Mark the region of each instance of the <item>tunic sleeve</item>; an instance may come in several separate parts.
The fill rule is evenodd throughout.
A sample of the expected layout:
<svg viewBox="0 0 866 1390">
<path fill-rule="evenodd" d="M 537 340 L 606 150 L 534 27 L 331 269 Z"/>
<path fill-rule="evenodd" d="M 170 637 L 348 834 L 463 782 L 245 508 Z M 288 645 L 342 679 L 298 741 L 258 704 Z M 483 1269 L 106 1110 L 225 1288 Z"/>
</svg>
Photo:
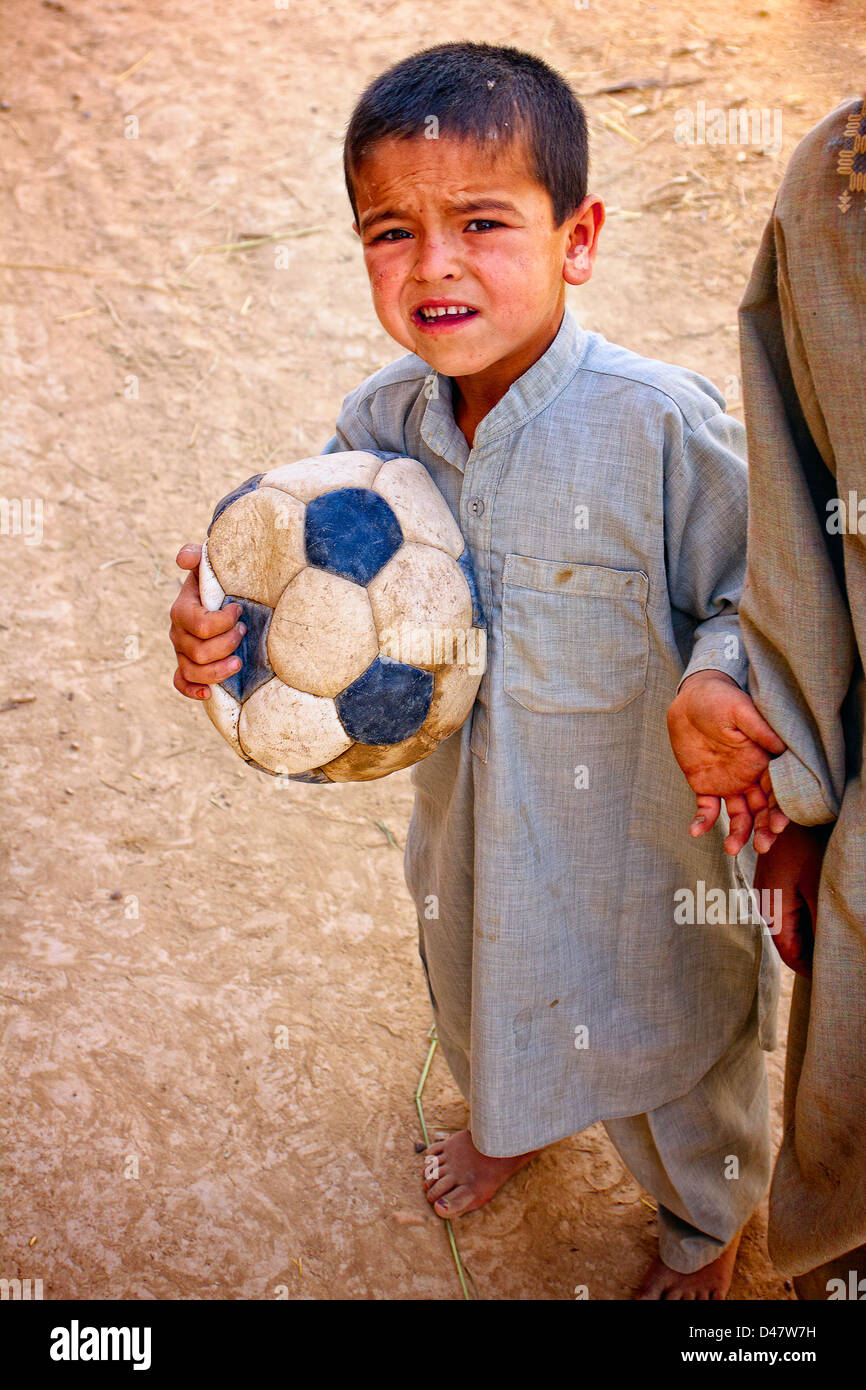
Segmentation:
<svg viewBox="0 0 866 1390">
<path fill-rule="evenodd" d="M 748 664 L 740 631 L 738 608 L 745 568 L 747 501 L 744 429 L 739 422 L 719 410 L 684 437 L 681 448 L 669 464 L 665 482 L 665 533 L 667 576 L 675 630 L 686 667 L 680 682 L 701 670 L 716 669 L 728 674 L 745 690 L 748 677 Z"/>
</svg>

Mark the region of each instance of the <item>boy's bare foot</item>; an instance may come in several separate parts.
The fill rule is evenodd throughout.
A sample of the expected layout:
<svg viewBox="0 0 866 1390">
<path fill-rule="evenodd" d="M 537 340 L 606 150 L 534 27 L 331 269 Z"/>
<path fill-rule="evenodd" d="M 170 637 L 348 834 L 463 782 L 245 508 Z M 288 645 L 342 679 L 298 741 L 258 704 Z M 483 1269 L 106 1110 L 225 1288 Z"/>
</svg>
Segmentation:
<svg viewBox="0 0 866 1390">
<path fill-rule="evenodd" d="M 454 1218 L 485 1205 L 505 1182 L 536 1155 L 537 1151 L 511 1157 L 499 1158 L 484 1155 L 474 1146 L 469 1130 L 464 1130 L 443 1141 L 434 1142 L 425 1152 L 424 1166 L 426 1195 L 435 1212 L 443 1218 Z"/>
<path fill-rule="evenodd" d="M 739 1232 L 732 1242 L 715 1261 L 690 1274 L 680 1273 L 665 1265 L 659 1256 L 655 1258 L 635 1296 L 636 1300 L 725 1300 L 730 1287 L 741 1234 Z"/>
</svg>

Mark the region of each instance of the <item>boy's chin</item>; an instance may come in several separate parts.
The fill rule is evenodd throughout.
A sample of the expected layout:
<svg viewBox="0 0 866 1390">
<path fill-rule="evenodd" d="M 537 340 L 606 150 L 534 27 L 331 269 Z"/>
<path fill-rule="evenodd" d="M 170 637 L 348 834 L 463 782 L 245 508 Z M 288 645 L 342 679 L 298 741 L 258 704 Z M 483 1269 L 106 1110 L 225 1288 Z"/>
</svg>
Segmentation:
<svg viewBox="0 0 866 1390">
<path fill-rule="evenodd" d="M 470 346 L 453 340 L 432 340 L 419 333 L 411 343 L 409 350 L 413 352 L 438 373 L 452 377 L 469 376 L 485 370 L 501 357 L 501 350 L 480 350 L 477 344 Z"/>
<path fill-rule="evenodd" d="M 415 328 L 401 319 L 395 322 L 378 315 L 381 324 L 390 337 L 407 351 L 414 353 L 434 369 L 448 375 L 467 374 L 481 370 L 489 364 L 487 360 L 488 354 L 479 352 L 477 343 L 472 348 L 458 340 L 457 334 L 435 337 Z M 492 360 L 499 354 L 489 354 Z"/>
</svg>

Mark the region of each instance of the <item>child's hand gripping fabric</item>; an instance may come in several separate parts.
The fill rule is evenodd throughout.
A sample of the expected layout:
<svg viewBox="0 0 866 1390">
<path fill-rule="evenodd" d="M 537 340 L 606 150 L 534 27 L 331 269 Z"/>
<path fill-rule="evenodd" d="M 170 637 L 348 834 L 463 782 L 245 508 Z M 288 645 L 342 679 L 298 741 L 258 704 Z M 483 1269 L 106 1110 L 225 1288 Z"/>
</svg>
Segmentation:
<svg viewBox="0 0 866 1390">
<path fill-rule="evenodd" d="M 789 822 L 775 802 L 767 770 L 771 756 L 779 756 L 787 747 L 758 711 L 750 697 L 724 672 L 704 669 L 685 679 L 668 711 L 667 725 L 675 758 L 697 796 L 697 811 L 689 832 L 694 838 L 706 833 L 716 823 L 723 798 L 730 818 L 730 829 L 724 849 L 733 856 L 748 842 L 753 826 L 760 827 L 762 842 L 756 837 L 755 849 L 763 853 Z"/>
<path fill-rule="evenodd" d="M 233 604 L 216 611 L 210 611 L 201 604 L 198 577 L 201 549 L 199 545 L 187 544 L 177 554 L 177 564 L 183 569 L 190 571 L 170 611 L 172 621 L 169 636 L 178 659 L 173 683 L 176 689 L 189 698 L 202 700 L 210 696 L 209 683 L 220 683 L 240 667 L 240 659 L 231 656 L 246 631 L 245 625 L 237 621 L 242 611 L 240 604 Z"/>
</svg>

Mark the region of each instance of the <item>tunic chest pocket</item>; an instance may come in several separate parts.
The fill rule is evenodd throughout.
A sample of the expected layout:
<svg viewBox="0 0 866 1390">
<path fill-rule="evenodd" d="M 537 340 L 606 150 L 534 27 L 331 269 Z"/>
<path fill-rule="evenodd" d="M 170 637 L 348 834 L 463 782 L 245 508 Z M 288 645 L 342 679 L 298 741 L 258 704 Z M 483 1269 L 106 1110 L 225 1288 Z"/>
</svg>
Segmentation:
<svg viewBox="0 0 866 1390">
<path fill-rule="evenodd" d="M 508 553 L 503 578 L 504 687 L 508 695 L 528 710 L 544 713 L 616 712 L 645 690 L 648 664 L 648 632 L 646 611 L 649 577 L 641 570 L 623 570 L 575 562 L 546 560 Z"/>
</svg>

